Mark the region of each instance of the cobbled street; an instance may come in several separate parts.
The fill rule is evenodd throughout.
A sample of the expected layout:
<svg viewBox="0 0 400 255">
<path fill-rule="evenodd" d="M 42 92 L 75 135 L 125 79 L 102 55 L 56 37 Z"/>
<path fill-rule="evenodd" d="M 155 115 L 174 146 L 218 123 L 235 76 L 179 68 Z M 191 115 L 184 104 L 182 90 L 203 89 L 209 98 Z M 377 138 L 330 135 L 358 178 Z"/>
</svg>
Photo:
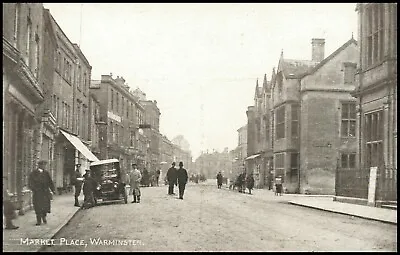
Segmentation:
<svg viewBox="0 0 400 255">
<path fill-rule="evenodd" d="M 127 203 L 109 203 L 86 210 L 82 210 L 57 234 L 56 239 L 65 238 L 67 243 L 44 248 L 44 251 L 397 251 L 397 226 L 288 204 L 289 196 L 276 197 L 271 193 L 254 191 L 253 195 L 237 193 L 226 188 L 217 189 L 216 185 L 188 184 L 183 201 L 174 196 L 167 195 L 167 186 L 142 188 L 142 200 L 140 204 Z M 77 240 L 83 240 L 84 245 L 77 245 Z"/>
</svg>

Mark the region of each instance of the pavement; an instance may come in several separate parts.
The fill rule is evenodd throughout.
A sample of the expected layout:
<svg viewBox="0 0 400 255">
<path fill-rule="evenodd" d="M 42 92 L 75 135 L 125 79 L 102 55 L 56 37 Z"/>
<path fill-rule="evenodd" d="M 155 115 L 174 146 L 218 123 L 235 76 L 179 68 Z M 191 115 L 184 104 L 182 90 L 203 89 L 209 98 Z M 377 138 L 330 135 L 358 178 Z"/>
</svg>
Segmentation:
<svg viewBox="0 0 400 255">
<path fill-rule="evenodd" d="M 284 194 L 281 196 L 275 196 L 273 190 L 263 189 L 254 189 L 251 194 L 257 198 L 265 200 L 280 200 L 298 206 L 300 206 L 336 213 L 372 220 L 379 221 L 385 223 L 397 225 L 397 210 L 368 206 L 336 201 L 333 200 L 334 195 L 316 195 L 294 194 Z M 228 189 L 228 187 L 224 185 L 224 188 Z"/>
<path fill-rule="evenodd" d="M 18 230 L 3 230 L 3 252 L 7 252 L 12 251 L 16 252 L 21 251 L 36 252 L 40 250 L 43 245 L 47 245 L 49 243 L 42 243 L 47 240 L 51 240 L 72 218 L 81 208 L 73 206 L 73 193 L 54 196 L 52 203 L 52 212 L 47 216 L 48 222 L 46 225 L 36 226 L 36 218 L 33 210 L 29 210 L 22 216 L 13 221 L 15 225 L 19 226 Z M 275 200 L 286 202 L 295 205 L 352 216 L 397 225 L 397 210 L 373 207 L 333 201 L 333 196 L 325 195 L 284 194 L 281 196 L 275 196 L 273 190 L 261 189 L 256 189 L 252 191 L 254 198 L 268 201 Z M 201 185 L 211 185 L 211 181 L 206 183 L 201 183 Z M 230 192 L 227 185 L 223 185 L 223 188 Z M 83 203 L 83 196 L 80 196 L 80 203 Z M 188 185 L 197 185 L 192 183 Z"/>
<path fill-rule="evenodd" d="M 15 230 L 5 230 L 3 225 L 3 252 L 36 252 L 40 250 L 43 245 L 47 245 L 44 242 L 54 237 L 72 218 L 79 210 L 80 208 L 74 206 L 74 198 L 72 193 L 69 194 L 55 195 L 54 194 L 51 206 L 51 212 L 47 217 L 48 223 L 36 227 L 36 216 L 33 209 L 25 212 L 25 215 L 16 217 L 18 218 L 13 221 L 14 225 L 19 226 L 19 228 Z M 83 195 L 80 196 L 80 204 L 83 204 Z"/>
</svg>

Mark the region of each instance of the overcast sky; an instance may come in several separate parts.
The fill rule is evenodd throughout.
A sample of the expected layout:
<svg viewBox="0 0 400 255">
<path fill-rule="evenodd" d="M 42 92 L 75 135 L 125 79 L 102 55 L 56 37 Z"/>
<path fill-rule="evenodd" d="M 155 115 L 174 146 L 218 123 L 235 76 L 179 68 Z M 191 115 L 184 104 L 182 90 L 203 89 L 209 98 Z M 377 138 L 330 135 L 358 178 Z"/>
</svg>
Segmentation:
<svg viewBox="0 0 400 255">
<path fill-rule="evenodd" d="M 177 135 L 181 134 L 188 140 L 194 159 L 199 155 L 201 150 L 215 150 L 222 151 L 226 146 L 230 150 L 236 148 L 238 141 L 236 130 L 247 123 L 246 112 L 248 106 L 253 104 L 254 91 L 257 77 L 262 82 L 264 74 L 270 79 L 272 68 L 277 66 L 282 49 L 286 58 L 311 60 L 311 38 L 325 38 L 325 58 L 352 37 L 352 31 L 357 41 L 357 15 L 355 11 L 356 4 L 317 4 L 313 3 L 293 4 L 119 4 L 44 4 L 72 42 L 80 44 L 83 52 L 92 66 L 92 79 L 100 79 L 101 75 L 112 73 L 114 77 L 122 75 L 132 88 L 138 87 L 147 94 L 147 99 L 157 100 L 161 112 L 160 131 L 171 140 Z"/>
</svg>

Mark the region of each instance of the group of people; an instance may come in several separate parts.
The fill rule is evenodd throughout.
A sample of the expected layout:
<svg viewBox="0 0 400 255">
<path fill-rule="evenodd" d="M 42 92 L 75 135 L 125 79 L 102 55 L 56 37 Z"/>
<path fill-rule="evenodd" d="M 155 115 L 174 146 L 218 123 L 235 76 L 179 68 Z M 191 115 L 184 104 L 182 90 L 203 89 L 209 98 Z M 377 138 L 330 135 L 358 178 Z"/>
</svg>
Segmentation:
<svg viewBox="0 0 400 255">
<path fill-rule="evenodd" d="M 153 186 L 159 186 L 159 179 L 160 173 L 161 173 L 159 169 L 155 171 L 150 171 L 150 172 L 145 168 L 141 174 L 142 174 L 142 178 L 140 182 L 141 185 L 146 187 Z"/>
<path fill-rule="evenodd" d="M 236 180 L 231 183 L 229 189 L 231 189 L 235 190 L 236 186 L 237 187 L 239 192 L 241 193 L 245 193 L 246 187 L 249 191 L 249 194 L 251 194 L 251 192 L 254 187 L 254 178 L 252 174 L 246 174 L 246 172 L 242 172 L 244 173 L 240 173 L 237 177 Z"/>
<path fill-rule="evenodd" d="M 71 184 L 74 186 L 75 190 L 74 195 L 75 201 L 74 206 L 80 207 L 81 205 L 79 203 L 78 199 L 82 191 L 83 191 L 84 197 L 84 201 L 82 207 L 84 209 L 86 209 L 92 207 L 96 205 L 96 201 L 94 193 L 98 185 L 97 181 L 93 178 L 89 169 L 85 169 L 85 173 L 82 177 L 80 170 L 81 164 L 77 163 L 79 164 L 76 164 L 76 169 L 74 173 L 71 177 Z"/>
<path fill-rule="evenodd" d="M 185 189 L 188 179 L 188 177 L 187 170 L 183 168 L 183 162 L 179 162 L 179 169 L 175 169 L 175 162 L 172 162 L 172 166 L 168 169 L 166 176 L 166 180 L 167 180 L 169 186 L 168 189 L 168 195 L 175 195 L 174 190 L 174 186 L 178 186 L 179 190 L 179 199 L 183 199 Z"/>
</svg>

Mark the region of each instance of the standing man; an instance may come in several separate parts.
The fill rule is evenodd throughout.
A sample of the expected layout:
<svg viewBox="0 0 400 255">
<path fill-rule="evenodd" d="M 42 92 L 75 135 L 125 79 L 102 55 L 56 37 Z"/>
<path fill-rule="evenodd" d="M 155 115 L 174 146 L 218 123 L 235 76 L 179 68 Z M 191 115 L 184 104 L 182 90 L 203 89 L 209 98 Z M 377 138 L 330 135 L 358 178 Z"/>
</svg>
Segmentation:
<svg viewBox="0 0 400 255">
<path fill-rule="evenodd" d="M 254 183 L 255 181 L 252 173 L 251 173 L 247 176 L 246 183 L 247 187 L 249 191 L 249 194 L 253 194 L 251 192 L 254 187 Z"/>
<path fill-rule="evenodd" d="M 80 207 L 78 199 L 82 189 L 83 179 L 82 174 L 81 176 L 80 170 L 81 164 L 77 163 L 79 164 L 76 164 L 76 169 L 75 171 L 71 177 L 71 184 L 74 186 L 75 190 L 74 196 L 75 198 L 75 202 L 74 206 Z"/>
<path fill-rule="evenodd" d="M 142 176 L 140 172 L 137 167 L 137 164 L 135 163 L 132 164 L 132 169 L 129 175 L 130 192 L 133 196 L 133 200 L 132 203 L 140 203 L 140 198 L 141 194 L 140 189 L 140 182 L 142 178 Z"/>
<path fill-rule="evenodd" d="M 158 169 L 155 174 L 156 187 L 157 186 L 159 186 L 159 178 L 161 171 L 160 173 L 160 169 Z"/>
<path fill-rule="evenodd" d="M 91 175 L 91 173 L 89 169 L 87 169 L 85 175 L 83 187 L 84 199 L 83 209 L 86 209 L 92 207 L 96 205 L 96 201 L 94 196 L 94 192 L 97 186 L 97 182 L 96 181 Z"/>
<path fill-rule="evenodd" d="M 48 171 L 46 171 L 47 161 L 41 159 L 38 163 L 38 168 L 34 170 L 30 173 L 28 182 L 29 187 L 32 191 L 32 198 L 37 221 L 36 226 L 41 225 L 41 221 L 45 224 L 47 223 L 46 214 L 51 212 L 51 198 L 54 193 L 55 195 L 55 190 L 53 182 L 50 175 Z"/>
<path fill-rule="evenodd" d="M 177 171 L 175 167 L 175 162 L 172 162 L 172 166 L 168 169 L 166 177 L 169 185 L 168 191 L 168 195 L 174 195 L 174 185 L 177 185 Z"/>
<path fill-rule="evenodd" d="M 216 175 L 217 181 L 217 186 L 219 190 L 222 186 L 223 178 L 223 177 L 221 173 L 222 172 L 218 172 L 217 177 Z"/>
<path fill-rule="evenodd" d="M 187 172 L 186 169 L 183 168 L 183 163 L 182 160 L 179 164 L 179 168 L 177 172 L 177 177 L 179 189 L 179 199 L 183 199 L 184 192 L 185 188 L 188 178 Z"/>
</svg>

